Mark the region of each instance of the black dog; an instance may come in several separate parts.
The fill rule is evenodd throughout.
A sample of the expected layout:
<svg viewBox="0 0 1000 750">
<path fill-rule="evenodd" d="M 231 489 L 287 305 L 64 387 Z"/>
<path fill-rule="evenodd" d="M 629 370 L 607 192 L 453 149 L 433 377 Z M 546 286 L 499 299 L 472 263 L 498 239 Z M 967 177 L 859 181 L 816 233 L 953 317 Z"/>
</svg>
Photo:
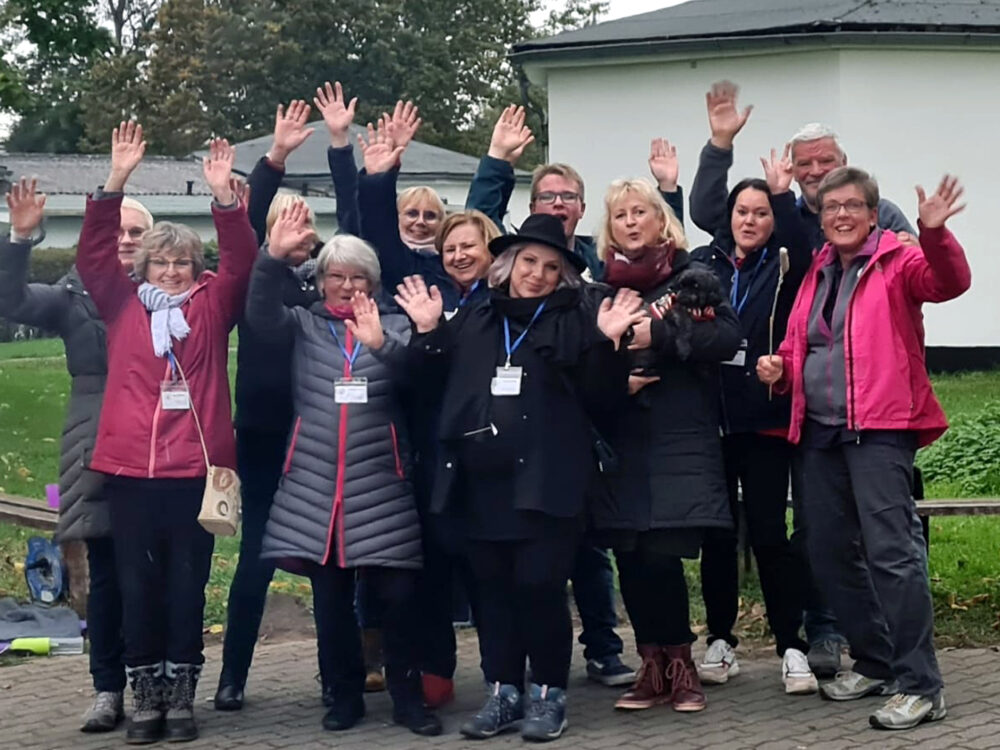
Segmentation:
<svg viewBox="0 0 1000 750">
<path fill-rule="evenodd" d="M 708 269 L 693 265 L 681 272 L 671 285 L 669 291 L 650 305 L 652 313 L 673 327 L 676 351 L 681 360 L 687 360 L 692 351 L 692 339 L 695 321 L 714 320 L 716 307 L 724 302 L 724 296 L 721 285 L 716 275 Z"/>
</svg>

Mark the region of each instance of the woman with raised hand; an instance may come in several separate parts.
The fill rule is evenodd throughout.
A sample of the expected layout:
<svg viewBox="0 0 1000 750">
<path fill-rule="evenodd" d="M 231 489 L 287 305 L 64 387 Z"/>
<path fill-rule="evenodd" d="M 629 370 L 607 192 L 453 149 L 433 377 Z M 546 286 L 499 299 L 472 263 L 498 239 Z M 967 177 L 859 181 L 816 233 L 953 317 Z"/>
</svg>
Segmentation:
<svg viewBox="0 0 1000 750">
<path fill-rule="evenodd" d="M 123 718 L 123 691 L 127 680 L 122 664 L 121 607 L 108 502 L 104 500 L 101 475 L 89 469 L 107 376 L 106 328 L 75 267 L 55 284 L 27 283 L 31 247 L 43 239 L 42 220 L 46 196 L 37 193 L 36 181 L 21 179 L 7 194 L 11 228 L 9 237 L 0 238 L 0 315 L 8 320 L 57 332 L 63 340 L 72 384 L 60 445 L 59 514 L 55 537 L 59 543 L 84 540 L 87 548 L 88 571 L 87 616 L 90 669 L 96 696 L 83 718 L 82 732 L 112 731 Z M 131 274 L 135 252 L 144 233 L 152 227 L 152 217 L 143 205 L 126 197 L 121 204 L 117 237 L 117 257 L 123 268 Z"/>
<path fill-rule="evenodd" d="M 541 742 L 558 738 L 566 728 L 566 692 L 572 647 L 572 629 L 565 589 L 583 528 L 585 493 L 596 469 L 589 414 L 626 390 L 625 356 L 615 350 L 623 333 L 640 319 L 637 296 L 625 292 L 596 306 L 580 278 L 585 263 L 566 246 L 561 223 L 553 216 L 535 215 L 526 220 L 518 234 L 493 239 L 489 248 L 496 258 L 489 272 L 490 292 L 486 299 L 463 307 L 451 321 L 442 321 L 442 292 L 416 276 L 405 279 L 395 300 L 412 318 L 417 332 L 410 344 L 424 359 L 424 365 L 445 383 L 432 511 L 457 516 L 465 530 L 466 552 L 477 584 L 480 649 L 490 695 L 480 711 L 462 726 L 462 733 L 473 738 L 487 738 L 521 723 L 523 737 Z M 533 681 L 525 691 L 526 658 L 530 660 Z"/>
<path fill-rule="evenodd" d="M 720 167 L 709 158 L 705 147 L 695 182 L 700 200 L 724 206 L 729 220 L 717 230 L 711 243 L 694 251 L 691 256 L 713 270 L 739 319 L 743 342 L 735 357 L 723 363 L 721 423 L 727 486 L 731 511 L 735 519 L 741 495 L 747 527 L 747 538 L 757 563 L 769 626 L 775 637 L 786 694 L 815 694 L 818 684 L 806 657 L 810 647 L 800 634 L 809 578 L 805 562 L 787 538 L 786 517 L 792 448 L 787 439 L 791 402 L 759 382 L 754 371 L 758 357 L 771 353 L 784 334 L 792 303 L 812 258 L 809 239 L 802 226 L 790 188 L 793 176 L 788 146 L 780 159 L 775 151 L 761 160 L 766 179 L 744 178 L 727 193 L 725 174 L 715 175 Z M 701 559 L 701 577 L 708 629 L 708 647 L 698 671 L 703 683 L 722 684 L 740 671 L 734 650 L 738 642 L 732 631 L 737 619 L 739 584 L 737 536 L 734 530 L 712 528 L 705 536 Z"/>
<path fill-rule="evenodd" d="M 692 657 L 688 594 L 681 558 L 696 558 L 706 529 L 731 527 L 719 434 L 719 363 L 733 357 L 740 343 L 739 324 L 714 275 L 685 251 L 686 241 L 672 212 L 654 186 L 644 180 L 616 180 L 605 196 L 605 215 L 597 249 L 605 264 L 605 281 L 613 287 L 638 290 L 651 316 L 635 326 L 630 355 L 629 397 L 599 429 L 620 459 L 617 471 L 604 473 L 606 490 L 592 506 L 591 523 L 596 533 L 615 551 L 622 595 L 633 626 L 642 663 L 632 687 L 616 702 L 616 709 L 639 710 L 670 703 L 676 711 L 701 711 L 706 701 Z"/>
<path fill-rule="evenodd" d="M 382 615 L 387 684 L 393 700 L 393 720 L 422 736 L 440 734 L 441 722 L 423 706 L 420 676 L 411 628 L 411 598 L 422 561 L 420 525 L 410 479 L 409 443 L 399 391 L 407 379 L 409 321 L 399 314 L 380 313 L 374 298 L 381 277 L 377 256 L 364 240 L 341 234 L 327 242 L 316 261 L 321 298 L 307 308 L 284 306 L 281 291 L 288 258 L 310 234 L 307 209 L 300 203 L 283 210 L 271 233 L 267 254 L 256 262 L 246 313 L 248 323 L 264 337 L 294 339 L 292 392 L 295 417 L 279 487 L 271 508 L 261 555 L 309 575 L 312 582 L 319 653 L 330 702 L 322 724 L 328 730 L 347 730 L 363 718 L 365 674 L 359 628 L 354 608 L 356 575 L 363 578 Z"/>
<path fill-rule="evenodd" d="M 105 474 L 105 494 L 111 506 L 112 533 L 123 604 L 124 662 L 133 690 L 134 708 L 125 736 L 130 743 L 191 740 L 198 734 L 192 711 L 196 685 L 204 661 L 202 635 L 205 587 L 210 569 L 214 538 L 197 523 L 208 465 L 236 467 L 227 372 L 228 334 L 241 314 L 257 242 L 230 180 L 234 151 L 225 140 L 213 141 L 203 170 L 214 197 L 212 209 L 219 240 L 219 272 L 205 271 L 202 244 L 196 233 L 184 225 L 160 222 L 145 234 L 134 261 L 134 281 L 119 262 L 117 244 L 123 191 L 130 174 L 140 164 L 145 148 L 140 125 L 125 121 L 112 134 L 111 172 L 104 186 L 88 202 L 76 260 L 80 276 L 107 328 L 109 357 L 106 393 L 91 468 Z"/>
</svg>

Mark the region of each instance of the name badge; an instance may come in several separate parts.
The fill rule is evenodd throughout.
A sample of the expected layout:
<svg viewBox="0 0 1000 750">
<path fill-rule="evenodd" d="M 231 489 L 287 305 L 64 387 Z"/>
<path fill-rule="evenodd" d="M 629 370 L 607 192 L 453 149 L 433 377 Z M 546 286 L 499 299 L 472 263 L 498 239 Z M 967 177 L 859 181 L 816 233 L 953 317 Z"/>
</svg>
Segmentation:
<svg viewBox="0 0 1000 750">
<path fill-rule="evenodd" d="M 521 367 L 509 366 L 511 367 L 496 367 L 496 377 L 491 379 L 491 395 L 496 396 L 519 396 L 521 392 L 521 385 L 523 370 Z"/>
<path fill-rule="evenodd" d="M 730 360 L 722 363 L 724 365 L 744 367 L 746 362 L 748 343 L 747 339 L 743 339 L 741 342 L 740 347 L 734 357 Z"/>
<path fill-rule="evenodd" d="M 190 395 L 187 386 L 183 383 L 178 383 L 171 381 L 161 382 L 161 408 L 165 410 L 188 410 L 191 408 Z"/>
<path fill-rule="evenodd" d="M 352 403 L 364 404 L 368 402 L 368 382 L 366 377 L 353 377 L 351 378 L 340 378 L 335 381 L 335 402 L 339 404 Z"/>
</svg>

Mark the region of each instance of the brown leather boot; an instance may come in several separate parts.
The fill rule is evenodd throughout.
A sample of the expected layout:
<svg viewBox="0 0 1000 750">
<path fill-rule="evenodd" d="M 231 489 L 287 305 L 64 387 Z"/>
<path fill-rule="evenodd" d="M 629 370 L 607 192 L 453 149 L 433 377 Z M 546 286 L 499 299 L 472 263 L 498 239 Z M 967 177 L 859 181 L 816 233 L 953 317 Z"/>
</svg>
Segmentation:
<svg viewBox="0 0 1000 750">
<path fill-rule="evenodd" d="M 615 705 L 615 709 L 628 710 L 642 710 L 670 702 L 670 695 L 665 682 L 665 665 L 663 648 L 654 644 L 638 645 L 638 652 L 642 659 L 642 663 L 637 672 L 636 679 L 632 687 L 619 698 Z"/>
<path fill-rule="evenodd" d="M 665 678 L 670 682 L 669 695 L 675 711 L 683 712 L 694 712 L 703 710 L 706 706 L 706 698 L 692 656 L 690 643 L 676 646 L 665 646 L 663 650 L 667 663 L 665 671 Z"/>
<path fill-rule="evenodd" d="M 380 629 L 364 629 L 362 633 L 363 651 L 366 673 L 365 686 L 365 692 L 380 692 L 386 690 L 382 644 L 382 633 Z"/>
</svg>

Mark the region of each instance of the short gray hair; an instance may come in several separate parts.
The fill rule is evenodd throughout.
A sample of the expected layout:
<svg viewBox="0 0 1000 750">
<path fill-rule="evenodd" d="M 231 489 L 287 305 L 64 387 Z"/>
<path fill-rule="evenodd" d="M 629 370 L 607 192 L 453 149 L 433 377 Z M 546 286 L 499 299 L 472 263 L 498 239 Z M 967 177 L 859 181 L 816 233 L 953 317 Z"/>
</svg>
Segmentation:
<svg viewBox="0 0 1000 750">
<path fill-rule="evenodd" d="M 789 142 L 793 150 L 795 146 L 801 143 L 807 143 L 816 141 L 822 139 L 832 139 L 843 157 L 844 151 L 839 141 L 839 138 L 835 130 L 831 127 L 822 123 L 814 122 L 802 126 L 791 138 Z"/>
<path fill-rule="evenodd" d="M 509 282 L 517 255 L 529 245 L 537 243 L 524 242 L 515 244 L 503 251 L 493 262 L 488 273 L 488 283 L 490 287 L 498 287 Z M 574 288 L 582 286 L 583 282 L 579 272 L 573 266 L 560 252 L 559 254 L 561 265 L 559 281 L 556 288 Z"/>
<path fill-rule="evenodd" d="M 133 276 L 138 279 L 145 280 L 147 267 L 150 256 L 155 253 L 162 253 L 176 257 L 190 257 L 193 264 L 193 275 L 196 280 L 205 269 L 203 245 L 199 235 L 191 228 L 183 224 L 165 221 L 159 221 L 143 234 L 141 243 L 135 255 Z"/>
<path fill-rule="evenodd" d="M 324 244 L 317 258 L 316 273 L 317 279 L 321 281 L 325 277 L 327 268 L 331 265 L 342 265 L 359 269 L 368 279 L 374 289 L 380 285 L 381 269 L 378 257 L 374 249 L 367 242 L 353 235 L 342 234 L 335 236 Z"/>
<path fill-rule="evenodd" d="M 877 209 L 880 198 L 879 189 L 876 181 L 865 171 L 857 167 L 843 166 L 833 170 L 824 177 L 819 186 L 817 193 L 817 202 L 821 207 L 824 196 L 831 191 L 850 185 L 856 185 L 863 192 L 868 209 Z"/>
</svg>

